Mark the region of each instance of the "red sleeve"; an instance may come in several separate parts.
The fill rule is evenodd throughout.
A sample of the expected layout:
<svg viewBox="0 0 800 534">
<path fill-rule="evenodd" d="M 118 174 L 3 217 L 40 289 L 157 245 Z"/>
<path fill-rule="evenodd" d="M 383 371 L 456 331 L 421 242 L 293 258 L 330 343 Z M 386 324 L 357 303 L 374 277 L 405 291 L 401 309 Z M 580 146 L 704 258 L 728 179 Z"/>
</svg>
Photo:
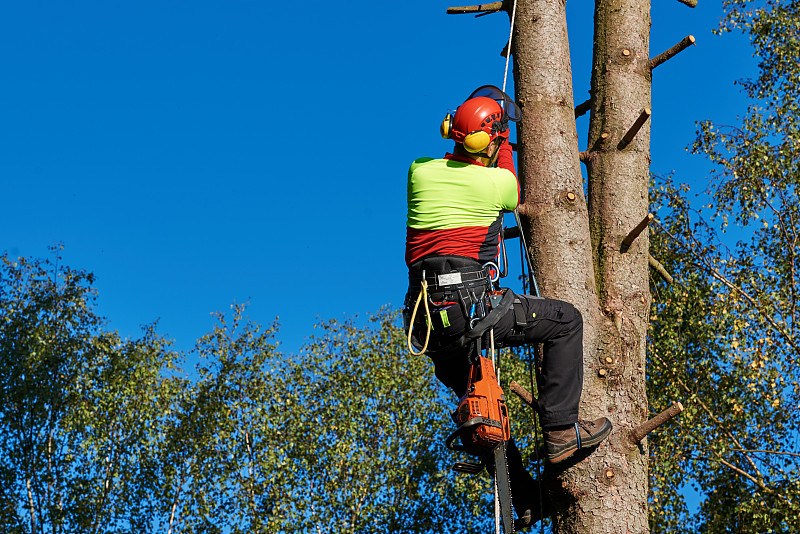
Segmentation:
<svg viewBox="0 0 800 534">
<path fill-rule="evenodd" d="M 513 151 L 511 145 L 507 139 L 500 145 L 496 165 L 498 168 L 502 168 L 510 171 L 516 177 L 515 167 L 513 157 Z M 520 195 L 520 187 L 517 179 L 517 203 L 519 203 Z"/>
<path fill-rule="evenodd" d="M 497 160 L 497 167 L 502 168 L 508 170 L 516 176 L 516 174 L 513 157 L 513 151 L 509 142 L 506 140 L 500 145 L 499 152 Z"/>
</svg>

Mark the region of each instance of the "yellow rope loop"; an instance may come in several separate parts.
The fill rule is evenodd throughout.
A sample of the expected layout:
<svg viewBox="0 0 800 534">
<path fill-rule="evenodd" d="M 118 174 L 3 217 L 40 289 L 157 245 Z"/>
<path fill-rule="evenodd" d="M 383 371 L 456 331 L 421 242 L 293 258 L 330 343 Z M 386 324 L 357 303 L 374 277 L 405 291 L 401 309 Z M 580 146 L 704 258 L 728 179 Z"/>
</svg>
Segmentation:
<svg viewBox="0 0 800 534">
<path fill-rule="evenodd" d="M 421 289 L 418 295 L 412 314 L 409 327 L 407 343 L 409 351 L 412 355 L 416 356 L 423 355 L 427 349 L 432 327 L 427 295 L 427 280 L 422 280 L 421 285 Z M 418 352 L 414 350 L 411 339 L 415 320 L 419 305 L 421 300 L 424 300 L 424 303 L 426 315 L 427 331 L 423 348 Z"/>
</svg>

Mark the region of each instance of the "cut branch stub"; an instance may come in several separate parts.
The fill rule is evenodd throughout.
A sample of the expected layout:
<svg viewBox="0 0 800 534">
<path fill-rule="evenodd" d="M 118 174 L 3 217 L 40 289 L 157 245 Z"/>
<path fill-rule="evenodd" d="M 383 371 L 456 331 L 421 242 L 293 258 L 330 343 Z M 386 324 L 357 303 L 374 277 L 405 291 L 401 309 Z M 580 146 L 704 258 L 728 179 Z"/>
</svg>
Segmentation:
<svg viewBox="0 0 800 534">
<path fill-rule="evenodd" d="M 592 102 L 591 98 L 575 107 L 575 119 L 585 114 L 590 109 Z"/>
<path fill-rule="evenodd" d="M 649 432 L 662 425 L 677 415 L 683 410 L 683 406 L 680 402 L 676 402 L 671 406 L 654 417 L 631 431 L 630 436 L 631 442 L 635 444 L 640 442 Z"/>
<path fill-rule="evenodd" d="M 489 3 L 469 6 L 451 7 L 447 8 L 447 14 L 453 14 L 490 13 L 499 11 L 503 9 L 504 2 L 500 1 Z"/>
<path fill-rule="evenodd" d="M 618 150 L 622 150 L 627 147 L 644 124 L 651 115 L 651 109 L 645 108 L 640 114 L 639 116 L 620 141 L 617 146 Z"/>
<path fill-rule="evenodd" d="M 596 152 L 606 147 L 607 147 L 611 134 L 607 132 L 603 132 L 595 141 L 585 152 L 587 152 L 586 156 L 581 156 L 581 161 L 588 162 L 591 157 L 593 152 Z"/>
<path fill-rule="evenodd" d="M 678 43 L 669 49 L 650 60 L 648 64 L 651 70 L 663 63 L 688 47 L 695 43 L 695 39 L 692 35 L 688 35 Z"/>
<path fill-rule="evenodd" d="M 680 2 L 689 7 L 693 8 L 697 6 L 697 0 L 677 0 Z"/>
<path fill-rule="evenodd" d="M 538 402 L 537 401 L 530 392 L 529 392 L 522 386 L 515 381 L 510 382 L 510 390 L 515 393 L 522 401 L 531 407 L 538 412 L 539 410 Z"/>
<path fill-rule="evenodd" d="M 625 253 L 629 249 L 633 242 L 650 223 L 654 219 L 654 215 L 650 212 L 622 241 L 620 252 Z"/>
<path fill-rule="evenodd" d="M 648 254 L 648 262 L 651 267 L 668 283 L 673 283 L 673 277 L 669 274 L 661 263 L 656 260 L 653 256 Z"/>
</svg>

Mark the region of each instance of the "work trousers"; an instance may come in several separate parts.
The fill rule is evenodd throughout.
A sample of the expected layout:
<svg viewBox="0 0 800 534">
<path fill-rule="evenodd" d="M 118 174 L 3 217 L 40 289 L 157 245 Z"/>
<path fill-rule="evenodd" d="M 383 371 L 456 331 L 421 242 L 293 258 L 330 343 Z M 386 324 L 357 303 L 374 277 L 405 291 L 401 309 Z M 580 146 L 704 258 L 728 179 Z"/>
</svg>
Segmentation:
<svg viewBox="0 0 800 534">
<path fill-rule="evenodd" d="M 544 348 L 538 380 L 541 424 L 545 428 L 574 424 L 578 419 L 578 409 L 583 383 L 583 370 L 582 347 L 583 327 L 582 316 L 572 304 L 558 300 L 518 294 L 519 303 L 514 304 L 522 310 L 509 310 L 494 327 L 494 341 L 496 347 L 516 347 L 528 344 L 542 343 Z M 465 332 L 468 320 L 459 304 L 433 308 L 430 313 L 432 328 L 428 352 L 433 361 L 437 378 L 460 398 L 466 391 L 470 367 L 469 356 L 471 347 L 457 347 L 455 343 Z M 427 328 L 423 319 L 415 325 L 416 334 Z M 488 333 L 483 336 L 484 348 L 490 342 Z"/>
<path fill-rule="evenodd" d="M 525 295 L 517 295 L 518 302 L 498 321 L 493 330 L 495 347 L 516 347 L 528 344 L 543 343 L 543 357 L 537 380 L 539 393 L 540 421 L 544 428 L 575 424 L 578 419 L 578 409 L 583 383 L 583 364 L 582 351 L 583 325 L 582 316 L 572 304 L 563 301 Z M 469 358 L 472 346 L 461 347 L 455 342 L 466 332 L 468 321 L 459 303 L 445 306 L 435 306 L 430 309 L 431 333 L 428 352 L 435 366 L 435 376 L 460 398 L 466 393 L 470 368 Z M 520 453 L 513 440 L 508 441 L 507 458 L 514 506 L 519 516 L 527 509 L 539 509 L 539 487 L 524 467 Z M 425 319 L 415 321 L 415 337 L 424 339 Z M 483 346 L 488 348 L 490 341 L 488 332 L 482 339 Z M 486 461 L 491 466 L 492 459 L 487 455 Z"/>
</svg>

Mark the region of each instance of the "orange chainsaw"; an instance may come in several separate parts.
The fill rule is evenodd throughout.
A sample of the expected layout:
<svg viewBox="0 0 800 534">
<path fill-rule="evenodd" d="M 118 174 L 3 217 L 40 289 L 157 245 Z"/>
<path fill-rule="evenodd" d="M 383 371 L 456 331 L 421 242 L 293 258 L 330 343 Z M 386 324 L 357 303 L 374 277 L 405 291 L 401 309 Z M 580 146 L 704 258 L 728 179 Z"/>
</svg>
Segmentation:
<svg viewBox="0 0 800 534">
<path fill-rule="evenodd" d="M 510 427 L 504 393 L 498 383 L 492 362 L 484 356 L 478 356 L 478 360 L 471 367 L 467 390 L 460 400 L 457 408 L 451 415 L 458 428 L 446 439 L 446 446 L 452 450 L 465 452 L 469 454 L 481 456 L 495 448 L 498 444 L 510 439 Z M 453 444 L 457 437 L 461 437 L 461 445 Z"/>
<path fill-rule="evenodd" d="M 515 532 L 512 511 L 512 500 L 506 452 L 506 445 L 510 437 L 510 427 L 504 393 L 498 382 L 492 361 L 478 353 L 477 359 L 473 361 L 470 371 L 467 390 L 460 400 L 457 408 L 451 415 L 458 428 L 446 440 L 445 444 L 451 450 L 464 452 L 481 457 L 480 463 L 466 462 L 458 462 L 452 466 L 455 471 L 470 474 L 478 474 L 486 465 L 487 459 L 492 458 L 493 464 L 488 470 L 495 475 L 497 493 L 504 534 L 511 534 Z M 461 444 L 454 443 L 460 437 Z"/>
</svg>

